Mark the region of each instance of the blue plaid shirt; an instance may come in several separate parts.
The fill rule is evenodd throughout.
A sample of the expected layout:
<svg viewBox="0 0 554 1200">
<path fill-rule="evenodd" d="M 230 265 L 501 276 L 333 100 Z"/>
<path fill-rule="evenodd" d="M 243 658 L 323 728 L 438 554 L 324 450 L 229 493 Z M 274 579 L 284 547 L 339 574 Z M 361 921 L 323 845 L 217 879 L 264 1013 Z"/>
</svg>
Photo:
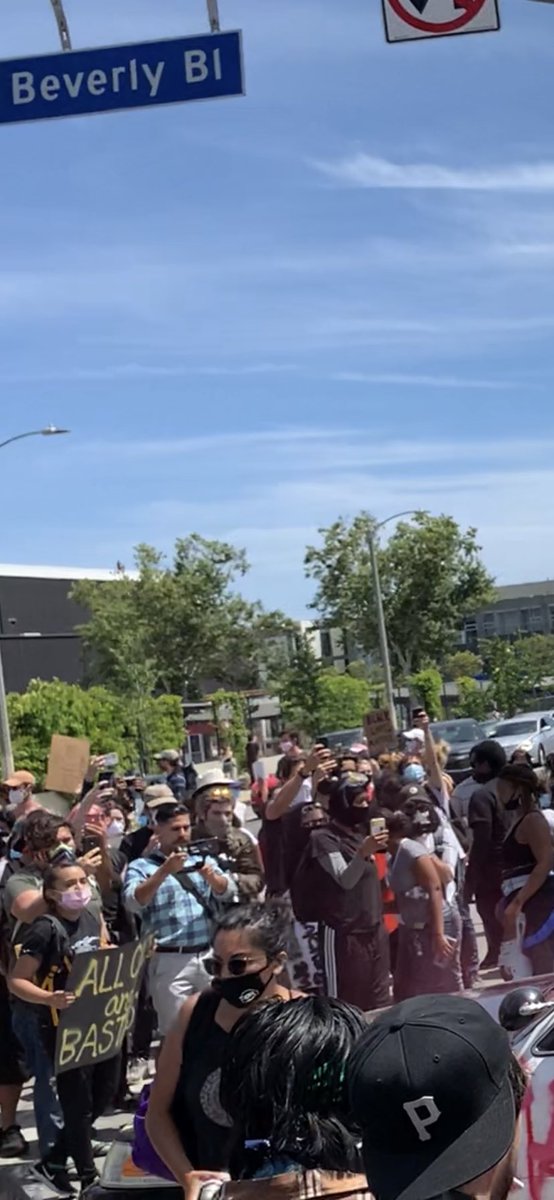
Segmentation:
<svg viewBox="0 0 554 1200">
<path fill-rule="evenodd" d="M 203 948 L 210 944 L 212 931 L 210 917 L 195 896 L 184 889 L 177 878 L 170 876 L 161 884 L 151 901 L 143 907 L 134 897 L 138 886 L 159 870 L 160 863 L 149 858 L 141 858 L 129 864 L 124 883 L 124 897 L 127 908 L 140 915 L 144 934 L 152 935 L 159 946 Z M 237 897 L 237 886 L 231 877 L 224 874 L 214 859 L 207 857 L 204 863 L 215 869 L 219 875 L 227 879 L 227 890 L 217 897 L 199 872 L 193 872 L 190 877 L 198 892 L 210 903 L 229 903 Z"/>
</svg>

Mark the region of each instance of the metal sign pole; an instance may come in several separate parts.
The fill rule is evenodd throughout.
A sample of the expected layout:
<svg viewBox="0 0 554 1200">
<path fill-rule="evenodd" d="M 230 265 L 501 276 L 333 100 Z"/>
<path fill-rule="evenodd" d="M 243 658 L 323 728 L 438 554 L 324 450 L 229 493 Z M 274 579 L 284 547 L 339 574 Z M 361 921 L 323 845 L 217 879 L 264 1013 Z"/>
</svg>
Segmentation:
<svg viewBox="0 0 554 1200">
<path fill-rule="evenodd" d="M 62 0 L 50 0 L 53 10 L 63 51 L 68 51 L 72 49 L 71 41 L 67 19 L 64 10 Z"/>
<path fill-rule="evenodd" d="M 213 33 L 217 33 L 221 31 L 218 4 L 218 0 L 207 0 L 207 8 L 211 31 Z"/>
</svg>

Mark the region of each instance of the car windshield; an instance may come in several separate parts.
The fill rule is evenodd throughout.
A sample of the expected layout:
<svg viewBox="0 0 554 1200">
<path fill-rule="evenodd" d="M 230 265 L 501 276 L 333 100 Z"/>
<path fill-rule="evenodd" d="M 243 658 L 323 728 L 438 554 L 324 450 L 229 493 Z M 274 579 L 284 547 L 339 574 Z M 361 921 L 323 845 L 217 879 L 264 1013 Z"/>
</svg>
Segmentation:
<svg viewBox="0 0 554 1200">
<path fill-rule="evenodd" d="M 483 734 L 480 728 L 475 722 L 467 720 L 461 720 L 457 722 L 446 722 L 433 724 L 431 728 L 434 740 L 436 741 L 444 739 L 450 744 L 454 744 L 472 742 L 476 742 L 483 738 Z"/>
<path fill-rule="evenodd" d="M 496 727 L 496 737 L 521 736 L 519 735 L 535 732 L 537 728 L 537 719 L 530 720 L 512 721 L 502 723 Z"/>
</svg>

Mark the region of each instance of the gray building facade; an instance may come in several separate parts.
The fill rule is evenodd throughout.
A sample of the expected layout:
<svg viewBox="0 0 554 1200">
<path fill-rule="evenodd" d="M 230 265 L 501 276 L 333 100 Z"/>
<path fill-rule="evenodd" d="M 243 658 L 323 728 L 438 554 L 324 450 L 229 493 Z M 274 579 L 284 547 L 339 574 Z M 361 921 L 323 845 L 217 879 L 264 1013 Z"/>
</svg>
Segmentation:
<svg viewBox="0 0 554 1200">
<path fill-rule="evenodd" d="M 511 639 L 524 635 L 537 634 L 554 634 L 554 579 L 540 582 L 516 584 L 499 587 L 496 592 L 496 599 L 473 617 L 465 620 L 465 642 L 468 648 L 474 648 L 481 641 L 496 637 Z"/>
</svg>

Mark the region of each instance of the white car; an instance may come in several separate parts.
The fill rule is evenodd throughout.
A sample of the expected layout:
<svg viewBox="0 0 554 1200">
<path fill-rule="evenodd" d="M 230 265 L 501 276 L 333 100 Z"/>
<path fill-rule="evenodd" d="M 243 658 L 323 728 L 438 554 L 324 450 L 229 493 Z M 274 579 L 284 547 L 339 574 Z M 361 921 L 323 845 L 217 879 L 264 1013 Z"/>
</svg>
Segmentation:
<svg viewBox="0 0 554 1200">
<path fill-rule="evenodd" d="M 501 744 L 509 758 L 516 749 L 522 749 L 529 753 L 534 764 L 545 765 L 547 754 L 554 753 L 554 711 L 522 713 L 512 718 L 500 721 L 497 725 L 495 731 L 491 736 Z"/>
</svg>

